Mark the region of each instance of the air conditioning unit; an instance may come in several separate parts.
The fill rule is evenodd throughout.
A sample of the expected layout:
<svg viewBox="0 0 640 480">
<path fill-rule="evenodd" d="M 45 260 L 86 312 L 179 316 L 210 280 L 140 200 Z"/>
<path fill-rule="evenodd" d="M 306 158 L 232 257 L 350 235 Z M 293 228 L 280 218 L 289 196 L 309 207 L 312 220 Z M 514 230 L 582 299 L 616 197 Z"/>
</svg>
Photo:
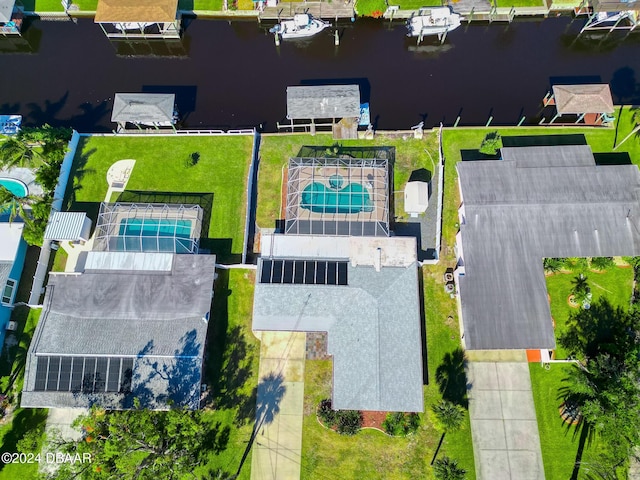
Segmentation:
<svg viewBox="0 0 640 480">
<path fill-rule="evenodd" d="M 15 321 L 10 321 L 7 326 L 6 329 L 6 330 L 11 331 L 16 331 L 17 329 L 17 322 Z"/>
</svg>

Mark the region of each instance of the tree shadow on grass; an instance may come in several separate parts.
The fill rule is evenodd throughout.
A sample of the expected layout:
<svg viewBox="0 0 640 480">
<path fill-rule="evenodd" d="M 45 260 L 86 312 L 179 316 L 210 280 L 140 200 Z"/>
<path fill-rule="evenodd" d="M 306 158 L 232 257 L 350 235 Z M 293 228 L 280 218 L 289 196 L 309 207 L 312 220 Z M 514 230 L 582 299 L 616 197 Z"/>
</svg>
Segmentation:
<svg viewBox="0 0 640 480">
<path fill-rule="evenodd" d="M 436 380 L 443 398 L 444 399 L 468 409 L 468 384 L 465 370 L 466 362 L 464 351 L 458 347 L 451 352 L 445 354 L 442 363 L 436 368 Z"/>
<path fill-rule="evenodd" d="M 3 452 L 16 452 L 18 443 L 25 435 L 28 431 L 33 430 L 46 423 L 47 415 L 47 410 L 43 409 L 18 409 L 12 420 L 11 429 L 4 436 L 0 450 Z M 4 467 L 4 462 L 0 462 L 0 472 Z"/>
</svg>

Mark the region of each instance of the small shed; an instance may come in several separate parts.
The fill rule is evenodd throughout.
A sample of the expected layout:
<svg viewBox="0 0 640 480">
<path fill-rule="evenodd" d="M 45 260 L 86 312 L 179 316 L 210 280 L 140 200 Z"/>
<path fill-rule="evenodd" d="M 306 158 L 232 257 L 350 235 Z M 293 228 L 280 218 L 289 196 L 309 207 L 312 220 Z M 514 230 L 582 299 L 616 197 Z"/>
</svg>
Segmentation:
<svg viewBox="0 0 640 480">
<path fill-rule="evenodd" d="M 294 130 L 294 120 L 304 120 L 312 122 L 307 125 L 313 135 L 317 127 L 331 127 L 334 133 L 334 138 L 357 138 L 358 120 L 361 114 L 360 95 L 359 85 L 320 85 L 318 86 L 287 86 L 287 118 L 291 123 L 291 129 Z M 317 120 L 325 120 L 325 122 L 316 123 Z"/>
<path fill-rule="evenodd" d="M 413 217 L 414 217 L 421 213 L 423 213 L 428 209 L 429 185 L 427 182 L 417 181 L 412 181 L 407 183 L 404 193 L 404 206 L 405 212 L 409 213 Z"/>
<path fill-rule="evenodd" d="M 47 225 L 44 236 L 44 240 L 58 241 L 85 242 L 89 240 L 92 223 L 84 212 L 53 212 Z"/>
<path fill-rule="evenodd" d="M 171 127 L 175 130 L 176 115 L 175 110 L 175 94 L 130 93 L 116 93 L 115 95 L 111 121 L 118 124 L 118 131 L 126 129 L 126 123 L 135 125 L 138 129 L 142 129 L 141 126 L 148 126 L 157 128 L 162 127 Z"/>
<path fill-rule="evenodd" d="M 20 35 L 24 16 L 23 12 L 21 8 L 16 7 L 16 0 L 0 0 L 0 35 L 5 36 L 9 36 Z"/>
<path fill-rule="evenodd" d="M 552 88 L 553 93 L 545 98 L 544 105 L 556 105 L 556 115 L 551 119 L 550 123 L 552 123 L 562 116 L 569 115 L 577 117 L 574 123 L 600 124 L 607 121 L 611 121 L 611 117 L 615 110 L 614 107 L 609 84 L 585 84 L 581 85 L 554 85 Z"/>
<path fill-rule="evenodd" d="M 178 0 L 138 0 L 134 3 L 130 0 L 98 0 L 95 18 L 94 22 L 99 24 L 107 37 L 112 38 L 180 38 L 181 17 L 178 11 Z"/>
</svg>

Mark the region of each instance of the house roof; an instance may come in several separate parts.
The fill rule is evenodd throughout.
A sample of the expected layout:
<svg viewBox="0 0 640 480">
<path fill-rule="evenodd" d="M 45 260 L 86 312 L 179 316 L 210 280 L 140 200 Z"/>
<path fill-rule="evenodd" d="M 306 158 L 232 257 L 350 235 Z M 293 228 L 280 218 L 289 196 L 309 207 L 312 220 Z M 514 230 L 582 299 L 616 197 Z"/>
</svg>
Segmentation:
<svg viewBox="0 0 640 480">
<path fill-rule="evenodd" d="M 253 330 L 308 331 L 328 331 L 328 353 L 333 355 L 333 408 L 384 411 L 423 411 L 422 345 L 420 323 L 417 266 L 414 262 L 404 267 L 382 267 L 379 272 L 371 265 L 348 266 L 348 285 L 256 284 L 254 300 Z"/>
<path fill-rule="evenodd" d="M 86 212 L 53 212 L 47 225 L 44 235 L 44 239 L 62 241 L 68 240 L 73 241 L 80 239 L 86 231 L 85 223 L 87 220 Z"/>
<path fill-rule="evenodd" d="M 125 122 L 146 124 L 150 123 L 172 121 L 175 104 L 175 94 L 133 93 L 116 93 L 115 95 L 111 121 L 120 123 Z"/>
<path fill-rule="evenodd" d="M 11 15 L 12 17 L 13 9 L 15 4 L 15 0 L 0 0 L 0 23 L 5 23 L 11 21 Z"/>
<path fill-rule="evenodd" d="M 8 261 L 13 263 L 21 241 L 24 223 L 13 221 L 15 222 L 0 222 L 0 261 Z"/>
<path fill-rule="evenodd" d="M 287 86 L 287 119 L 301 119 L 360 117 L 360 93 L 358 85 L 323 85 L 319 86 Z"/>
<path fill-rule="evenodd" d="M 152 263 L 147 271 L 140 262 L 134 270 L 88 270 L 78 275 L 54 275 L 50 277 L 44 302 L 45 307 L 29 350 L 29 359 L 22 402 L 26 406 L 81 406 L 91 401 L 89 396 L 68 391 L 36 391 L 35 384 L 36 373 L 35 364 L 38 356 L 105 357 L 134 358 L 134 377 L 132 395 L 136 396 L 140 391 L 171 392 L 174 376 L 183 377 L 186 373 L 179 369 L 189 367 L 191 382 L 188 396 L 184 388 L 170 396 L 176 404 L 197 408 L 197 398 L 191 395 L 199 391 L 200 374 L 207 329 L 206 318 L 210 310 L 215 264 L 215 255 L 174 255 L 171 271 L 160 270 Z M 148 408 L 166 408 L 162 395 L 149 395 L 146 399 Z M 107 253 L 101 252 L 102 256 L 131 255 L 118 252 Z M 109 394 L 93 395 L 109 403 Z"/>
<path fill-rule="evenodd" d="M 608 84 L 586 84 L 584 85 L 554 85 L 553 88 L 557 111 L 560 115 L 569 114 L 596 113 L 614 113 L 614 107 L 610 89 Z"/>
<path fill-rule="evenodd" d="M 590 148 L 582 146 L 561 146 L 557 147 L 520 147 L 518 153 L 504 148 L 503 160 L 457 163 L 463 202 L 462 210 L 464 217 L 460 230 L 464 272 L 458 280 L 466 347 L 470 349 L 520 349 L 553 348 L 555 344 L 542 261 L 546 257 L 578 257 L 632 255 L 640 254 L 639 204 L 640 174 L 637 167 L 632 165 L 596 166 Z M 557 158 L 558 166 L 551 166 Z"/>
<path fill-rule="evenodd" d="M 175 21 L 178 7 L 178 0 L 137 0 L 135 3 L 130 0 L 99 0 L 96 11 L 95 20 L 96 23 L 116 23 L 139 22 L 151 22 L 162 23 Z"/>
</svg>

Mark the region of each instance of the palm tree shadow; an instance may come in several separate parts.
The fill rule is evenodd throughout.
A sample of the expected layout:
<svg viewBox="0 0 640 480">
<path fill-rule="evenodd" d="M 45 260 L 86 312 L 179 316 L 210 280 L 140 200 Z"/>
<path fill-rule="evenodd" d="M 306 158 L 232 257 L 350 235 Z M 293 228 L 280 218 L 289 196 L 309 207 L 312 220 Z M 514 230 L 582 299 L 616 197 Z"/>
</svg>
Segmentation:
<svg viewBox="0 0 640 480">
<path fill-rule="evenodd" d="M 444 399 L 461 406 L 466 409 L 468 408 L 468 384 L 465 369 L 467 361 L 463 350 L 459 346 L 456 349 L 445 354 L 442 363 L 436 368 L 436 379 L 441 394 Z"/>
</svg>

